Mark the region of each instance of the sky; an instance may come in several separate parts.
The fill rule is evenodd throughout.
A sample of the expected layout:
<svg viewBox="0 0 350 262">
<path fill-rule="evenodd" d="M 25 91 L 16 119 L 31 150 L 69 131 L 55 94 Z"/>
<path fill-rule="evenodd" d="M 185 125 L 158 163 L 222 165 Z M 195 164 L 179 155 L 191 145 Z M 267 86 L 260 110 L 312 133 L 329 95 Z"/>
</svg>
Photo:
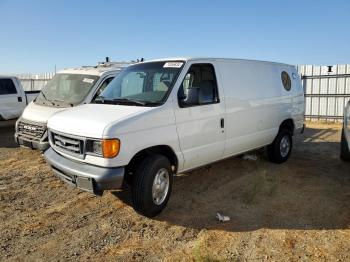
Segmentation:
<svg viewBox="0 0 350 262">
<path fill-rule="evenodd" d="M 148 60 L 157 58 L 186 56 L 197 57 L 220 57 L 254 59 L 281 62 L 292 64 L 315 64 L 319 65 L 350 64 L 350 0 L 295 0 L 291 1 L 263 0 L 212 0 L 173 1 L 149 0 L 145 1 L 127 0 L 122 1 L 102 0 L 98 1 L 80 0 L 41 1 L 37 0 L 0 0 L 0 74 L 13 73 L 30 73 L 53 72 L 60 69 L 85 65 L 94 65 L 108 56 L 115 61 L 125 61 L 134 60 L 142 57 Z"/>
</svg>

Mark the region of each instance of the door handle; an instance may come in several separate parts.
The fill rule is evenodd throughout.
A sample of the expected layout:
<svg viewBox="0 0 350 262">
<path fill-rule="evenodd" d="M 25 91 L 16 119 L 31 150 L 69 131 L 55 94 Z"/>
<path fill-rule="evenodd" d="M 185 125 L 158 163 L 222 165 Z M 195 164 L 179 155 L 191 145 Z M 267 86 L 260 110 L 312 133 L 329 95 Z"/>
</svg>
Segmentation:
<svg viewBox="0 0 350 262">
<path fill-rule="evenodd" d="M 22 102 L 22 97 L 18 97 L 18 102 Z"/>
<path fill-rule="evenodd" d="M 220 120 L 220 124 L 221 128 L 224 128 L 224 118 L 221 118 Z"/>
</svg>

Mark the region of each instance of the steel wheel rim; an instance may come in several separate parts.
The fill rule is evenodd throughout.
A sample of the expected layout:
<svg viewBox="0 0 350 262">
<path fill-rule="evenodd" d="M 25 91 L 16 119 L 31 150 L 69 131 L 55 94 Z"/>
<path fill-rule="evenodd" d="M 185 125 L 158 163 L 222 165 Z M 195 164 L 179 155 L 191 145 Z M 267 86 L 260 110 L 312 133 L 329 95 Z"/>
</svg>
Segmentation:
<svg viewBox="0 0 350 262">
<path fill-rule="evenodd" d="M 152 199 L 155 205 L 161 205 L 165 200 L 167 196 L 169 189 L 170 180 L 169 177 L 169 173 L 167 169 L 163 168 L 161 168 L 157 173 L 155 176 L 152 187 Z"/>
<path fill-rule="evenodd" d="M 281 139 L 280 146 L 280 152 L 282 157 L 286 157 L 289 153 L 291 145 L 291 143 L 290 139 L 288 135 L 286 135 Z"/>
</svg>

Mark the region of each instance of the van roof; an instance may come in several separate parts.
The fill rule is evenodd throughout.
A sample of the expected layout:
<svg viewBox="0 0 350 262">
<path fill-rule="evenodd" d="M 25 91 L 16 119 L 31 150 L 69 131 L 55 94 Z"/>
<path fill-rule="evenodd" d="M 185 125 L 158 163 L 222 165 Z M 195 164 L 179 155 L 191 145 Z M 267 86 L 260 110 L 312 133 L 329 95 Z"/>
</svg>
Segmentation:
<svg viewBox="0 0 350 262">
<path fill-rule="evenodd" d="M 107 62 L 105 63 L 100 63 L 96 66 L 83 66 L 75 68 L 67 68 L 59 71 L 56 73 L 76 74 L 94 75 L 98 76 L 102 76 L 104 73 L 109 72 L 120 71 L 124 68 L 134 63 L 132 62 Z"/>
<path fill-rule="evenodd" d="M 144 63 L 150 62 L 161 61 L 196 61 L 207 60 L 226 61 L 238 61 L 256 63 L 265 63 L 278 65 L 289 66 L 293 66 L 294 68 L 294 65 L 283 63 L 278 62 L 274 62 L 259 60 L 246 59 L 230 58 L 224 58 L 206 57 L 174 57 L 170 58 L 166 58 L 151 60 L 145 61 Z"/>
<path fill-rule="evenodd" d="M 15 76 L 8 75 L 10 76 L 4 75 L 0 75 L 0 79 L 5 79 L 3 78 L 10 79 L 17 79 L 17 77 Z"/>
</svg>

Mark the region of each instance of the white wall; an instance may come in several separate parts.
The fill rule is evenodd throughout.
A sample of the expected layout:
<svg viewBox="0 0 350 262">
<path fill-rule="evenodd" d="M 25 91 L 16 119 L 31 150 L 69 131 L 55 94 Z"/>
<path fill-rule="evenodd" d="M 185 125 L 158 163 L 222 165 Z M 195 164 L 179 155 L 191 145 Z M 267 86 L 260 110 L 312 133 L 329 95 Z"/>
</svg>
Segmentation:
<svg viewBox="0 0 350 262">
<path fill-rule="evenodd" d="M 350 65 L 332 65 L 332 72 L 328 72 L 328 66 L 302 65 L 298 66 L 298 71 L 302 76 L 306 99 L 306 119 L 319 119 L 332 120 L 341 119 L 343 115 L 343 110 L 350 97 Z"/>
</svg>

